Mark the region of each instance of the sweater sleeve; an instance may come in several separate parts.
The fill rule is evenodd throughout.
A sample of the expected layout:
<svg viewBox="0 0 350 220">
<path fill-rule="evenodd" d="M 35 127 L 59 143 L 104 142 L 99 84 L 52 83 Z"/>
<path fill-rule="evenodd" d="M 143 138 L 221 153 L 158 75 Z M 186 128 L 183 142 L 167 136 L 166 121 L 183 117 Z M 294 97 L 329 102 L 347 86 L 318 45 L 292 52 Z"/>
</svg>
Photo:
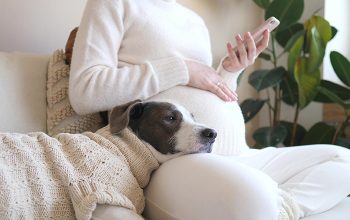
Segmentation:
<svg viewBox="0 0 350 220">
<path fill-rule="evenodd" d="M 224 56 L 221 60 L 217 69 L 217 73 L 223 77 L 226 83 L 232 91 L 236 91 L 237 89 L 237 82 L 238 78 L 242 72 L 243 70 L 243 69 L 236 72 L 230 72 L 224 69 L 223 64 L 223 62 L 225 58 Z"/>
<path fill-rule="evenodd" d="M 152 60 L 139 64 L 129 64 L 119 65 L 118 58 L 118 52 L 124 36 L 127 21 L 130 8 L 123 5 L 124 1 L 118 0 L 88 0 L 79 28 L 75 43 L 71 66 L 69 84 L 69 96 L 72 107 L 79 114 L 86 114 L 110 109 L 117 105 L 123 104 L 136 99 L 145 99 L 171 87 L 187 84 L 189 79 L 188 72 L 186 65 L 182 58 L 177 56 L 165 57 L 158 60 Z"/>
</svg>

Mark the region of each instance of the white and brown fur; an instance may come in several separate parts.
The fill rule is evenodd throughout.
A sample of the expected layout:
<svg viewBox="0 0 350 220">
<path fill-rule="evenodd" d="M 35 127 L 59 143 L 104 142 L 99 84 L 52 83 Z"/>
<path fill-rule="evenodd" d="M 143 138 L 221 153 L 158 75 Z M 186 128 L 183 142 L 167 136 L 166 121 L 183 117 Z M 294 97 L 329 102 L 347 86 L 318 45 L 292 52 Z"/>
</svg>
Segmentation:
<svg viewBox="0 0 350 220">
<path fill-rule="evenodd" d="M 217 134 L 216 131 L 196 122 L 192 114 L 183 107 L 179 105 L 167 102 L 142 102 L 137 100 L 114 108 L 111 112 L 109 118 L 109 125 L 112 134 L 117 134 L 128 126 L 140 139 L 149 143 L 151 147 L 148 147 L 160 164 L 168 160 L 185 154 L 198 153 L 210 153 Z M 143 218 L 131 210 L 125 208 L 98 204 L 93 214 L 93 219 L 101 219 L 100 217 L 104 216 L 104 219 L 120 219 L 139 220 Z"/>
<path fill-rule="evenodd" d="M 152 146 L 150 149 L 153 154 L 160 163 L 178 156 L 192 153 L 211 152 L 213 144 L 217 135 L 215 130 L 209 128 L 199 123 L 195 122 L 193 115 L 183 107 L 174 103 L 162 102 L 148 102 L 135 101 L 116 107 L 111 111 L 109 119 L 111 133 L 117 134 L 123 129 L 128 126 L 139 138 L 147 142 Z"/>
</svg>

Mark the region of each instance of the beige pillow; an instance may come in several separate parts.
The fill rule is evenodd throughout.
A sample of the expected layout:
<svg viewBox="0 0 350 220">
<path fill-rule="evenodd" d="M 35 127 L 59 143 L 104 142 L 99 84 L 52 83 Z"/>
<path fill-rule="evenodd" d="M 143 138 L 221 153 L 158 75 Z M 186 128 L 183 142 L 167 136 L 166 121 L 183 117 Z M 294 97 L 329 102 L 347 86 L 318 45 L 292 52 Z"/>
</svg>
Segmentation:
<svg viewBox="0 0 350 220">
<path fill-rule="evenodd" d="M 56 50 L 50 58 L 48 70 L 47 85 L 47 130 L 49 135 L 54 135 L 58 133 L 81 133 L 85 131 L 90 131 L 94 132 L 102 126 L 102 119 L 99 113 L 92 114 L 86 115 L 77 115 L 70 104 L 68 96 L 68 92 L 69 76 L 70 66 L 65 63 L 65 56 L 63 50 Z"/>
</svg>

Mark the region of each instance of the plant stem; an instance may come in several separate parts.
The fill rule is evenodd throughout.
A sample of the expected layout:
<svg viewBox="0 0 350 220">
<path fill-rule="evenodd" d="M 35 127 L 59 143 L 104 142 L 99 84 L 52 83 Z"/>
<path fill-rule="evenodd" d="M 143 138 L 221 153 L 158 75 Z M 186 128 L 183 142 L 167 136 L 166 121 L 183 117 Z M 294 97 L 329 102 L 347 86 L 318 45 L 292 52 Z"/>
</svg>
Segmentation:
<svg viewBox="0 0 350 220">
<path fill-rule="evenodd" d="M 292 132 L 291 137 L 290 146 L 293 146 L 295 143 L 296 136 L 297 126 L 298 119 L 300 111 L 299 107 L 299 103 L 297 103 L 296 107 L 295 114 L 293 122 Z"/>
<path fill-rule="evenodd" d="M 273 51 L 269 48 L 264 49 L 272 53 Z"/>
<path fill-rule="evenodd" d="M 338 138 L 344 131 L 349 124 L 350 118 L 350 114 L 349 116 L 345 110 L 346 118 L 342 124 L 340 125 L 342 126 L 339 126 L 333 138 L 332 143 L 333 144 L 335 144 L 337 139 L 338 139 Z"/>
<path fill-rule="evenodd" d="M 275 38 L 275 33 L 273 33 L 271 34 L 272 44 L 271 42 L 272 46 L 272 51 L 271 51 L 273 58 L 273 64 L 276 69 L 277 65 L 277 58 L 276 53 Z"/>
<path fill-rule="evenodd" d="M 269 118 L 269 122 L 271 128 L 272 126 L 272 113 L 274 110 L 274 109 L 271 104 L 271 99 L 269 91 L 269 89 L 266 90 L 268 98 L 267 103 L 269 108 L 268 112 Z"/>
<path fill-rule="evenodd" d="M 274 92 L 275 90 L 274 103 L 273 120 L 273 127 L 277 126 L 279 123 L 280 108 L 281 104 L 280 93 L 280 86 L 279 84 L 275 87 Z M 277 68 L 277 61 L 278 59 L 276 55 L 275 35 L 273 32 L 271 36 L 272 41 L 271 46 L 272 44 L 272 49 L 273 63 L 274 68 Z"/>
<path fill-rule="evenodd" d="M 279 123 L 279 122 L 280 116 L 279 118 L 280 112 L 280 108 L 281 104 L 280 97 L 280 88 L 279 83 L 275 88 L 275 95 L 274 110 L 274 114 L 273 127 L 277 126 Z"/>
<path fill-rule="evenodd" d="M 280 53 L 277 57 L 277 59 L 281 58 L 286 52 L 284 51 Z"/>
</svg>

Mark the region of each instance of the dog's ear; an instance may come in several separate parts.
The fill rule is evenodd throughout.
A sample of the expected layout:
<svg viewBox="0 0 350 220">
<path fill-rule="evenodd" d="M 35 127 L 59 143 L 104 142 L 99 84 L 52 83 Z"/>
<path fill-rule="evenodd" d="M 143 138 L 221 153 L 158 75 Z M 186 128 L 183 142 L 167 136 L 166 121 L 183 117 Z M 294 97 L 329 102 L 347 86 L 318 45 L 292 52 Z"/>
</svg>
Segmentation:
<svg viewBox="0 0 350 220">
<path fill-rule="evenodd" d="M 110 114 L 109 120 L 110 126 L 110 130 L 112 134 L 117 134 L 128 126 L 130 118 L 137 118 L 141 116 L 143 112 L 143 104 L 140 100 L 136 100 L 131 102 L 130 102 L 120 106 L 118 106 L 113 109 L 112 110 Z"/>
</svg>

